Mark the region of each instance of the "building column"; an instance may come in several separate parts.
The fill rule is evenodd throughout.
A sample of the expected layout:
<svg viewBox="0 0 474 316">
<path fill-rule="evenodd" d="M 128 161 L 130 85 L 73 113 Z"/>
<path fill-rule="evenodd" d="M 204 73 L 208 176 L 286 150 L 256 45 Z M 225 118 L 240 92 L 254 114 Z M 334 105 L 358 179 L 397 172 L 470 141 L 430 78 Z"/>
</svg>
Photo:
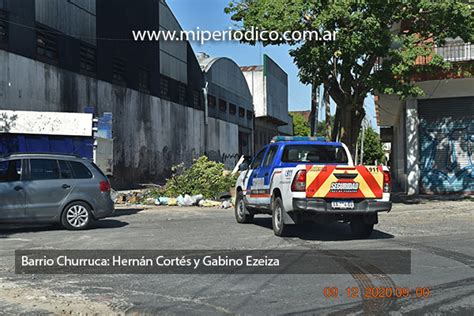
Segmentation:
<svg viewBox="0 0 474 316">
<path fill-rule="evenodd" d="M 419 194 L 419 189 L 420 172 L 419 163 L 419 134 L 418 129 L 419 125 L 418 112 L 418 101 L 415 99 L 410 99 L 406 101 L 406 138 L 406 166 L 407 184 L 406 186 L 408 195 Z"/>
</svg>

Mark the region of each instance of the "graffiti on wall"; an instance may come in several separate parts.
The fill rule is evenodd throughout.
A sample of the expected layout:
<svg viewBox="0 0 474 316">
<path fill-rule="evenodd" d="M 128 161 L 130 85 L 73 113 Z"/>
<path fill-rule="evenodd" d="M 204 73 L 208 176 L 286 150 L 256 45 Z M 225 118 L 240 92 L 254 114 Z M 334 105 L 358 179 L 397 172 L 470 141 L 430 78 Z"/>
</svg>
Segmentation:
<svg viewBox="0 0 474 316">
<path fill-rule="evenodd" d="M 442 120 L 432 121 L 420 120 L 420 160 L 421 176 L 420 191 L 423 193 L 470 193 L 474 192 L 474 168 L 472 151 L 474 146 L 474 121 L 467 119 L 452 119 L 446 118 Z"/>
</svg>

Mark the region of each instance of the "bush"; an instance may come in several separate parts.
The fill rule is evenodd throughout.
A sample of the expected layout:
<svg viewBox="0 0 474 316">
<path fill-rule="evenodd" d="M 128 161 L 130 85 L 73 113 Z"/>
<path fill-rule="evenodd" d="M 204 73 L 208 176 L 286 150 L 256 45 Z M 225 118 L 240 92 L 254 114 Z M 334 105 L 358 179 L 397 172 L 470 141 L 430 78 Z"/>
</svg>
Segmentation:
<svg viewBox="0 0 474 316">
<path fill-rule="evenodd" d="M 169 197 L 174 197 L 186 194 L 193 195 L 202 194 L 205 198 L 214 199 L 218 198 L 221 193 L 230 191 L 230 189 L 234 187 L 236 180 L 236 176 L 232 176 L 229 171 L 226 171 L 224 164 L 212 161 L 211 161 L 205 156 L 201 156 L 200 158 L 196 159 L 190 168 L 184 168 L 183 164 L 173 167 L 173 176 L 167 180 L 164 190 L 164 194 Z"/>
</svg>

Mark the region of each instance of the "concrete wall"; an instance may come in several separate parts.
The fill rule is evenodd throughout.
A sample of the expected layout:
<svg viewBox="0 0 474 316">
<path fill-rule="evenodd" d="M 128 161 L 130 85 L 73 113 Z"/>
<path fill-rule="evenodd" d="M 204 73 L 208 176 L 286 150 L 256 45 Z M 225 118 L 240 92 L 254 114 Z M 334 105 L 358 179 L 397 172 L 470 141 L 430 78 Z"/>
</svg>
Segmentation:
<svg viewBox="0 0 474 316">
<path fill-rule="evenodd" d="M 114 182 L 118 187 L 133 183 L 139 183 L 164 180 L 169 174 L 171 166 L 183 162 L 188 164 L 206 151 L 206 128 L 204 124 L 204 112 L 167 101 L 129 89 L 77 74 L 0 50 L 0 110 L 23 110 L 69 112 L 82 112 L 86 106 L 94 106 L 98 113 L 112 112 L 114 116 L 113 126 L 114 142 Z M 238 140 L 237 125 L 216 121 L 208 125 L 209 130 L 207 134 L 212 137 L 208 143 L 209 148 L 226 158 L 236 154 L 239 147 L 233 142 Z"/>
<path fill-rule="evenodd" d="M 255 113 L 255 117 L 267 116 L 267 109 L 265 95 L 265 89 L 264 80 L 263 69 L 252 71 L 244 71 L 243 73 L 248 85 L 253 98 L 254 109 Z"/>
<path fill-rule="evenodd" d="M 229 169 L 233 168 L 239 159 L 239 155 L 237 150 L 239 145 L 238 132 L 239 130 L 238 125 L 209 117 L 208 121 L 208 125 L 206 129 L 207 142 L 206 147 L 206 155 L 212 160 L 223 162 Z"/>
<path fill-rule="evenodd" d="M 284 122 L 288 122 L 288 78 L 286 73 L 271 58 L 264 54 L 264 67 L 266 107 L 266 115 L 281 121 Z"/>
</svg>

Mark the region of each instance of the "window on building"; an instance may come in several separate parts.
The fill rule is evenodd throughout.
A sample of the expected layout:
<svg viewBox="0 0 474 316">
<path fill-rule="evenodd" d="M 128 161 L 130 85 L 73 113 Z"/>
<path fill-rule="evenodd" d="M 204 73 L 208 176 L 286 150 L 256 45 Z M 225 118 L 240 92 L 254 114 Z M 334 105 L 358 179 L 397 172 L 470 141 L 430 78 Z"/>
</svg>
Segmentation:
<svg viewBox="0 0 474 316">
<path fill-rule="evenodd" d="M 31 180 L 48 180 L 59 179 L 60 177 L 58 162 L 57 160 L 47 159 L 30 159 L 30 172 Z"/>
<path fill-rule="evenodd" d="M 193 92 L 193 107 L 195 108 L 199 108 L 199 105 L 200 95 L 199 91 L 195 90 Z"/>
<path fill-rule="evenodd" d="M 245 109 L 241 107 L 239 107 L 239 117 L 245 117 Z"/>
<path fill-rule="evenodd" d="M 208 107 L 213 108 L 217 107 L 216 106 L 216 97 L 212 96 L 213 95 L 208 95 Z"/>
<path fill-rule="evenodd" d="M 50 62 L 57 62 L 59 57 L 58 48 L 58 34 L 53 31 L 47 29 L 47 28 L 37 24 L 37 53 L 38 57 L 48 60 Z"/>
<path fill-rule="evenodd" d="M 81 43 L 80 46 L 80 68 L 81 72 L 87 75 L 92 75 L 94 76 L 96 72 L 96 48 L 90 45 L 84 44 L 86 43 Z"/>
<path fill-rule="evenodd" d="M 235 115 L 237 110 L 237 106 L 234 104 L 230 103 L 229 106 L 229 112 L 231 115 Z"/>
<path fill-rule="evenodd" d="M 185 104 L 187 100 L 187 90 L 185 85 L 181 84 L 179 84 L 178 87 L 178 103 L 183 104 Z"/>
<path fill-rule="evenodd" d="M 163 97 L 169 97 L 169 80 L 167 78 L 161 77 L 160 80 L 160 95 Z"/>
<path fill-rule="evenodd" d="M 139 71 L 139 75 L 138 86 L 139 90 L 143 92 L 148 93 L 150 92 L 150 85 L 151 87 L 150 80 L 150 72 L 148 69 L 144 68 L 140 68 Z"/>
<path fill-rule="evenodd" d="M 0 44 L 6 44 L 8 41 L 8 29 L 7 14 L 5 11 L 1 10 L 0 11 Z"/>
<path fill-rule="evenodd" d="M 249 110 L 247 110 L 247 119 L 251 120 L 253 117 L 253 111 Z"/>
<path fill-rule="evenodd" d="M 227 110 L 227 102 L 225 100 L 219 99 L 219 110 L 223 112 L 226 112 Z"/>
<path fill-rule="evenodd" d="M 126 82 L 125 77 L 126 67 L 126 63 L 124 59 L 118 57 L 114 57 L 112 63 L 112 78 L 115 83 L 120 84 L 125 84 Z"/>
</svg>

